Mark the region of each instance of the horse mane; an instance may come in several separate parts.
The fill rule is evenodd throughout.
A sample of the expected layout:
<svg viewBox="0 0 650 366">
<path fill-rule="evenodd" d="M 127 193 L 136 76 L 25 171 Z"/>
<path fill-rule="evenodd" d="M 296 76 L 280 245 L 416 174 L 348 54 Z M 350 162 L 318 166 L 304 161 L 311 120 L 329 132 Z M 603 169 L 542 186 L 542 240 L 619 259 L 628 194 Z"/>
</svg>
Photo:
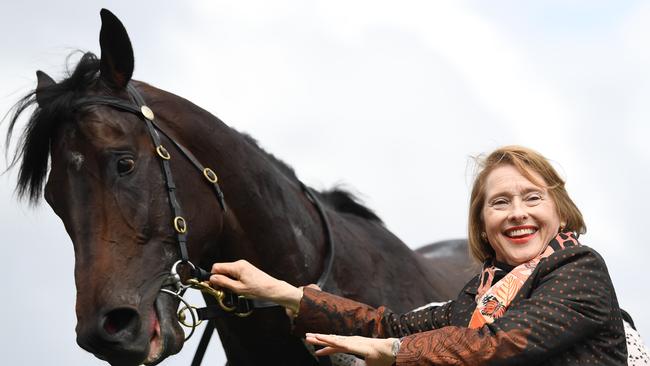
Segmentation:
<svg viewBox="0 0 650 366">
<path fill-rule="evenodd" d="M 86 52 L 82 56 L 73 71 L 61 82 L 38 87 L 19 100 L 13 107 L 13 113 L 10 119 L 6 140 L 6 149 L 8 149 L 19 117 L 32 107 L 36 107 L 21 135 L 14 155 L 7 170 L 20 163 L 19 175 L 16 188 L 19 198 L 26 198 L 35 205 L 40 199 L 49 167 L 49 158 L 54 137 L 59 127 L 74 120 L 74 104 L 91 87 L 95 86 L 99 79 L 100 61 L 92 52 Z M 356 196 L 338 186 L 332 189 L 320 192 L 322 199 L 337 211 L 352 214 L 372 221 L 383 222 L 371 209 L 364 206 Z M 272 154 L 264 150 L 254 138 L 245 133 L 239 132 L 243 139 L 261 151 L 281 172 L 297 182 L 297 177 L 293 168 Z"/>
<path fill-rule="evenodd" d="M 298 181 L 298 178 L 293 168 L 285 162 L 280 159 L 271 153 L 262 148 L 257 140 L 249 134 L 241 131 L 235 131 L 242 136 L 244 140 L 255 148 L 259 151 L 276 167 L 284 174 L 293 180 Z"/>
<path fill-rule="evenodd" d="M 6 140 L 6 148 L 5 153 L 7 153 L 19 117 L 34 105 L 36 107 L 31 116 L 21 135 L 14 155 L 10 162 L 8 170 L 20 162 L 19 174 L 16 189 L 19 198 L 27 198 L 32 204 L 36 204 L 40 199 L 49 166 L 49 159 L 52 141 L 60 126 L 74 120 L 74 103 L 92 86 L 97 82 L 100 66 L 100 61 L 92 52 L 86 52 L 82 56 L 73 71 L 68 73 L 68 77 L 60 82 L 45 86 L 38 87 L 19 100 L 12 109 L 14 111 L 10 119 Z"/>
<path fill-rule="evenodd" d="M 371 221 L 375 221 L 383 224 L 382 220 L 369 208 L 364 205 L 359 198 L 352 193 L 339 186 L 319 192 L 320 196 L 329 206 L 342 213 L 349 213 Z M 294 169 L 289 165 L 274 155 L 263 149 L 255 138 L 248 134 L 243 132 L 238 132 L 246 141 L 261 152 L 273 164 L 283 173 L 295 181 L 299 181 Z"/>
<path fill-rule="evenodd" d="M 358 197 L 352 193 L 340 187 L 334 187 L 334 188 L 320 192 L 323 199 L 339 212 L 349 213 L 361 217 L 370 221 L 374 221 L 383 224 L 382 220 L 374 213 L 374 211 L 364 205 Z"/>
</svg>

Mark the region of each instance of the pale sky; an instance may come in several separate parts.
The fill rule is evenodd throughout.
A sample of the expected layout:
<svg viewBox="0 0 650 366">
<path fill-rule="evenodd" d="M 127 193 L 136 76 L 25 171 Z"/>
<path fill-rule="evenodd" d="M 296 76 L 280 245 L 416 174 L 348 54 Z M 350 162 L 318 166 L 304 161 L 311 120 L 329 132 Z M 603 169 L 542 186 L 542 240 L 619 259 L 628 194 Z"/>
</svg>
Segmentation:
<svg viewBox="0 0 650 366">
<path fill-rule="evenodd" d="M 100 7 L 107 7 L 123 21 L 132 39 L 136 60 L 135 78 L 184 97 L 210 111 L 230 125 L 255 137 L 264 148 L 291 164 L 304 182 L 318 189 L 342 183 L 360 195 L 392 231 L 412 247 L 439 240 L 464 237 L 473 168 L 470 157 L 508 143 L 530 146 L 550 158 L 567 181 L 567 189 L 585 216 L 589 232 L 581 240 L 601 253 L 607 262 L 621 306 L 630 312 L 643 336 L 650 337 L 650 320 L 643 315 L 649 299 L 645 258 L 650 257 L 650 243 L 643 232 L 648 218 L 650 175 L 650 5 L 642 1 L 412 1 L 180 1 L 42 2 L 26 0 L 4 3 L 0 18 L 0 109 L 4 112 L 36 84 L 35 70 L 41 69 L 58 80 L 64 75 L 66 56 L 77 49 L 99 52 Z M 34 209 L 12 196 L 15 174 L 0 175 L 0 225 L 6 278 L 0 310 L 6 314 L 0 341 L 4 364 L 100 365 L 104 364 L 75 345 L 73 249 L 61 223 L 45 203 Z M 164 365 L 189 365 L 198 337 Z M 204 364 L 224 364 L 224 355 L 215 337 Z"/>
</svg>

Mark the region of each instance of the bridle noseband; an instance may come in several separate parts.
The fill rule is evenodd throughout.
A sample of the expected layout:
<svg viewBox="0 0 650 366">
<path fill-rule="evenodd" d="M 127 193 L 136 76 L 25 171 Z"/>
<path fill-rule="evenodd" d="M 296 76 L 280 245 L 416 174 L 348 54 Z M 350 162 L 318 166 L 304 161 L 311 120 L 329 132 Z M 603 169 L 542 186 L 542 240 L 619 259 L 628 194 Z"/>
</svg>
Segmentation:
<svg viewBox="0 0 650 366">
<path fill-rule="evenodd" d="M 176 195 L 176 187 L 170 165 L 171 155 L 162 143 L 160 134 L 164 135 L 182 154 L 194 166 L 198 169 L 212 188 L 224 215 L 227 211 L 224 195 L 218 183 L 218 176 L 211 168 L 203 166 L 191 152 L 168 134 L 156 123 L 154 113 L 146 104 L 142 96 L 130 82 L 126 89 L 132 101 L 110 96 L 89 96 L 78 99 L 74 105 L 75 109 L 93 105 L 103 105 L 134 114 L 140 119 L 144 121 L 157 155 L 160 159 L 161 167 L 164 178 L 173 219 L 172 223 L 179 249 L 180 259 L 173 264 L 168 277 L 160 291 L 175 296 L 184 306 L 178 311 L 179 323 L 191 329 L 185 340 L 190 338 L 202 320 L 210 319 L 210 323 L 204 332 L 192 365 L 199 365 L 215 324 L 214 319 L 220 316 L 235 315 L 241 317 L 249 316 L 255 308 L 273 307 L 280 306 L 271 302 L 247 299 L 227 291 L 212 289 L 207 281 L 211 274 L 189 261 L 187 242 L 188 225 Z M 317 210 L 324 227 L 324 235 L 328 250 L 324 270 L 317 282 L 320 288 L 324 287 L 332 268 L 334 257 L 334 247 L 330 224 L 322 205 L 312 190 L 299 181 L 301 189 Z M 186 289 L 197 289 L 216 298 L 219 307 L 209 306 L 197 309 L 182 298 Z M 178 271 L 180 265 L 188 266 L 192 278 L 183 283 Z M 191 324 L 186 322 L 185 312 L 189 313 L 192 320 Z M 173 290 L 163 287 L 170 286 Z"/>
</svg>

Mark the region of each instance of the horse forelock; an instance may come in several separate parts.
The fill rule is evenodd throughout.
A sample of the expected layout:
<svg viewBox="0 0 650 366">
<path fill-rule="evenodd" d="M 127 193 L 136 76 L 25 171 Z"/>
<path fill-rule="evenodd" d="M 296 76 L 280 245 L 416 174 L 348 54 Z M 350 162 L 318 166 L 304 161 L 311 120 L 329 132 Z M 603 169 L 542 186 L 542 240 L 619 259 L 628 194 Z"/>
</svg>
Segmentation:
<svg viewBox="0 0 650 366">
<path fill-rule="evenodd" d="M 15 128 L 20 117 L 33 107 L 35 107 L 17 142 L 16 149 L 10 162 L 8 169 L 20 164 L 16 190 L 20 198 L 27 198 L 33 205 L 39 202 L 49 167 L 49 158 L 55 136 L 62 126 L 73 121 L 74 117 L 74 104 L 80 98 L 93 86 L 97 84 L 100 61 L 93 53 L 88 52 L 83 54 L 76 66 L 69 76 L 60 82 L 35 89 L 29 93 L 15 104 L 9 123 L 6 141 L 7 154 Z M 38 93 L 38 103 L 36 98 Z"/>
</svg>

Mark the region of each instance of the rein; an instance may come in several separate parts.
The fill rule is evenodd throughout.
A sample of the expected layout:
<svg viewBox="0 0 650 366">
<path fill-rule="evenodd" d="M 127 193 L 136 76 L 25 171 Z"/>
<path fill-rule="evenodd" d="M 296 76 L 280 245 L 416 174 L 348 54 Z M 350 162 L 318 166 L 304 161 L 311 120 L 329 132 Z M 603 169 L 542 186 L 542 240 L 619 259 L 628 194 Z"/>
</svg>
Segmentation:
<svg viewBox="0 0 650 366">
<path fill-rule="evenodd" d="M 192 153 L 163 130 L 155 121 L 154 113 L 146 104 L 142 96 L 130 82 L 127 86 L 127 91 L 132 101 L 110 96 L 95 96 L 80 98 L 75 105 L 76 109 L 93 105 L 103 105 L 134 114 L 144 122 L 161 164 L 173 219 L 172 223 L 179 249 L 180 259 L 172 265 L 169 276 L 162 286 L 161 291 L 177 298 L 183 305 L 177 313 L 179 323 L 190 329 L 186 341 L 193 335 L 196 327 L 204 320 L 209 320 L 208 325 L 205 329 L 194 357 L 192 366 L 200 365 L 209 341 L 216 324 L 215 319 L 221 316 L 234 315 L 240 317 L 246 317 L 252 314 L 255 308 L 280 307 L 273 302 L 247 299 L 226 290 L 216 290 L 207 283 L 211 273 L 193 264 L 189 259 L 187 244 L 187 234 L 188 226 L 177 198 L 176 189 L 170 165 L 171 155 L 162 143 L 160 134 L 164 135 L 182 154 L 189 162 L 197 168 L 212 187 L 224 215 L 227 211 L 224 195 L 219 185 L 216 173 L 208 167 L 203 166 Z M 324 270 L 317 282 L 318 287 L 323 288 L 329 277 L 333 265 L 334 255 L 334 244 L 329 220 L 321 203 L 311 189 L 299 181 L 300 188 L 316 209 L 323 224 L 325 239 L 328 249 Z M 218 306 L 209 306 L 198 308 L 189 304 L 183 297 L 186 289 L 195 289 L 212 296 L 217 300 Z M 188 266 L 192 277 L 183 283 L 178 271 L 178 265 Z M 187 323 L 187 312 L 190 316 L 192 323 Z M 163 287 L 171 286 L 174 290 Z"/>
</svg>

